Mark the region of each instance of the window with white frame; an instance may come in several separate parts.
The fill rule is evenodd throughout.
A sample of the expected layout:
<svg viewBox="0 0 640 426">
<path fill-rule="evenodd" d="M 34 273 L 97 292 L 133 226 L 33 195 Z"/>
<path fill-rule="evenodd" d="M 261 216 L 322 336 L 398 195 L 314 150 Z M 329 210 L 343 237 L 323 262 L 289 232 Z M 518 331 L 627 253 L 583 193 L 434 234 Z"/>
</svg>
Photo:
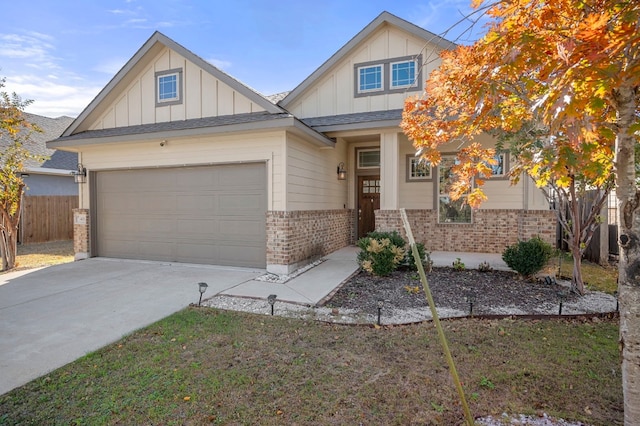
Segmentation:
<svg viewBox="0 0 640 426">
<path fill-rule="evenodd" d="M 392 58 L 354 64 L 354 97 L 360 97 L 422 90 L 422 82 L 419 74 L 422 64 L 422 55 L 410 56 Z"/>
<path fill-rule="evenodd" d="M 411 61 L 407 61 L 391 63 L 391 88 L 401 88 L 414 86 L 416 83 L 416 61 L 412 60 Z"/>
<path fill-rule="evenodd" d="M 432 179 L 432 168 L 430 164 L 420 158 L 410 154 L 407 157 L 407 175 L 406 179 L 408 182 L 421 181 L 428 181 Z"/>
<path fill-rule="evenodd" d="M 362 149 L 358 150 L 357 155 L 357 169 L 371 169 L 380 167 L 380 150 L 376 148 L 370 149 Z"/>
<path fill-rule="evenodd" d="M 459 161 L 452 154 L 447 156 L 443 156 L 438 167 L 438 179 L 437 183 L 438 187 L 438 223 L 453 223 L 466 224 L 471 223 L 472 218 L 470 206 L 465 201 L 466 197 L 464 195 L 457 200 L 452 200 L 449 194 L 452 186 L 455 180 L 455 175 L 451 168 Z"/>
<path fill-rule="evenodd" d="M 492 170 L 491 177 L 504 177 L 507 173 L 507 154 L 504 152 L 498 152 L 494 157 L 497 163 L 489 166 Z"/>
<path fill-rule="evenodd" d="M 182 102 L 182 69 L 174 69 L 165 71 L 157 72 L 155 73 L 156 81 L 156 105 L 159 106 L 178 104 Z"/>
<path fill-rule="evenodd" d="M 382 65 L 375 65 L 373 66 L 363 66 L 358 69 L 359 72 L 358 87 L 359 92 L 363 92 L 378 91 L 383 89 L 383 70 Z"/>
</svg>

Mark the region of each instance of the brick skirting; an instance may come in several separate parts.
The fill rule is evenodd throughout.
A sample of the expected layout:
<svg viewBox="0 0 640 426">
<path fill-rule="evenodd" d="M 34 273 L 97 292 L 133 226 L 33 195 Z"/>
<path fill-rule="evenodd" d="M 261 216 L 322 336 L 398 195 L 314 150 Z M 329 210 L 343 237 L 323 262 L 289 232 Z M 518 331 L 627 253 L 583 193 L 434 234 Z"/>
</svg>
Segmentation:
<svg viewBox="0 0 640 426">
<path fill-rule="evenodd" d="M 88 209 L 76 208 L 78 209 L 73 209 L 73 223 L 74 245 L 74 259 L 77 260 L 87 259 L 90 255 L 90 217 Z"/>
<path fill-rule="evenodd" d="M 445 251 L 501 253 L 506 247 L 515 243 L 519 240 L 526 240 L 538 235 L 545 241 L 555 246 L 556 226 L 557 221 L 555 212 L 548 210 L 478 210 L 473 212 L 473 224 L 437 224 L 437 212 L 432 210 L 407 210 L 407 214 L 415 240 L 424 243 L 427 251 Z M 381 231 L 398 231 L 406 240 L 406 235 L 399 210 L 379 210 L 375 212 L 376 230 Z"/>
<path fill-rule="evenodd" d="M 267 211 L 267 271 L 279 274 L 288 274 L 320 257 L 353 243 L 354 221 L 354 211 L 350 209 L 343 209 L 339 210 L 289 211 Z"/>
</svg>

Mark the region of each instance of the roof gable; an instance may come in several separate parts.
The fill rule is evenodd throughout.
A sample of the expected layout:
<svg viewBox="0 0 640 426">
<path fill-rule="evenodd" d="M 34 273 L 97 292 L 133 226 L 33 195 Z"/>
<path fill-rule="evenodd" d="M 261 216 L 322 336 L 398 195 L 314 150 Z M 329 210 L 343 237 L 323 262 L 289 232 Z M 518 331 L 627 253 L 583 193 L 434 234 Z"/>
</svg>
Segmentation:
<svg viewBox="0 0 640 426">
<path fill-rule="evenodd" d="M 258 112 L 281 113 L 283 110 L 252 89 L 217 68 L 174 41 L 157 30 L 91 102 L 63 134 L 64 137 L 79 132 L 101 128 L 126 126 L 173 120 L 172 114 L 178 119 L 200 118 L 206 116 L 232 114 L 236 111 L 226 111 L 218 113 L 215 109 L 203 110 L 190 115 L 189 111 L 176 114 L 180 108 L 168 105 L 156 109 L 164 111 L 162 116 L 151 119 L 137 116 L 123 120 L 117 118 L 131 110 L 135 112 L 137 108 L 131 108 L 130 104 L 136 102 L 152 102 L 155 109 L 155 67 L 149 66 L 155 61 L 161 61 L 171 67 L 175 61 L 165 60 L 162 56 L 171 55 L 186 64 L 182 72 L 185 79 L 182 88 L 186 94 L 191 89 L 195 94 L 203 88 L 193 89 L 192 82 L 198 79 L 190 79 L 190 73 L 199 72 L 203 73 L 215 91 L 226 91 L 225 95 L 239 103 L 244 102 L 241 113 Z M 141 88 L 131 87 L 136 85 L 136 79 L 141 79 L 146 72 L 145 83 L 140 83 Z M 183 111 L 188 108 L 190 100 L 184 99 Z M 151 90 L 153 99 L 140 99 L 149 96 Z M 194 99 L 193 104 L 202 104 Z M 128 96 L 131 91 L 130 99 L 123 99 Z"/>
<path fill-rule="evenodd" d="M 377 99 L 366 105 L 360 101 L 346 109 L 334 105 L 347 102 L 346 95 L 353 99 L 354 79 L 354 63 L 383 59 L 379 55 L 386 55 L 385 60 L 396 57 L 405 59 L 422 57 L 424 72 L 427 72 L 434 67 L 433 61 L 428 57 L 431 53 L 424 50 L 428 46 L 437 51 L 454 48 L 455 44 L 426 30 L 387 12 L 383 12 L 341 48 L 284 98 L 279 104 L 297 116 L 304 118 L 315 116 L 356 113 L 373 110 L 402 108 L 400 98 L 396 95 L 390 103 L 388 99 L 381 101 Z M 319 95 L 309 101 L 305 100 L 313 90 L 323 85 L 331 87 L 319 89 L 325 91 L 325 95 Z M 304 108 L 299 105 L 305 102 L 319 105 L 318 107 Z M 332 104 L 333 109 L 325 107 Z M 379 50 L 372 54 L 373 49 Z M 419 79 L 425 79 L 422 74 Z M 328 91 L 334 91 L 329 95 Z"/>
</svg>

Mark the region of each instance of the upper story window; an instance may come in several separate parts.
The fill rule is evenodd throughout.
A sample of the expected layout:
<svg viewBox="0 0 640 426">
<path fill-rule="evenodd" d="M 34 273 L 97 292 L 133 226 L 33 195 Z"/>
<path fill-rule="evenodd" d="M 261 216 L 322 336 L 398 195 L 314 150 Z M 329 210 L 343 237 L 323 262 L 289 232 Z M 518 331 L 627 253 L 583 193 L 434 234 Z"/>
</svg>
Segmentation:
<svg viewBox="0 0 640 426">
<path fill-rule="evenodd" d="M 507 162 L 506 158 L 507 154 L 505 152 L 501 152 L 496 154 L 494 158 L 498 163 L 494 165 L 490 165 L 492 170 L 492 174 L 491 172 L 492 177 L 504 177 L 507 173 Z"/>
<path fill-rule="evenodd" d="M 411 61 L 397 62 L 391 64 L 391 87 L 393 88 L 410 87 L 416 84 L 416 61 Z"/>
<path fill-rule="evenodd" d="M 422 90 L 422 78 L 419 71 L 422 63 L 422 55 L 415 57 L 411 56 L 392 58 L 355 64 L 354 67 L 354 97 L 370 96 L 383 94 L 400 93 L 407 91 L 417 91 Z"/>
<path fill-rule="evenodd" d="M 155 73 L 156 81 L 156 106 L 161 106 L 178 104 L 182 103 L 182 69 L 173 69 L 171 70 L 163 71 Z"/>
<path fill-rule="evenodd" d="M 382 90 L 383 84 L 382 78 L 383 76 L 382 65 L 374 65 L 376 66 L 359 67 L 359 92 L 364 92 L 371 91 Z"/>
</svg>

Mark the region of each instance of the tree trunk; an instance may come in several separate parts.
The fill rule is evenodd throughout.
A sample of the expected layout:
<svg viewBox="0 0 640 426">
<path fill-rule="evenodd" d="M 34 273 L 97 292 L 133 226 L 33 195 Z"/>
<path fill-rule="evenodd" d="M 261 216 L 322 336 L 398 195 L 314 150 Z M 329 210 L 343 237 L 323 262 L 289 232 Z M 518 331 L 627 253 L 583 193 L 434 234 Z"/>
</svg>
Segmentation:
<svg viewBox="0 0 640 426">
<path fill-rule="evenodd" d="M 618 115 L 615 159 L 616 175 L 616 193 L 618 200 L 619 245 L 620 249 L 619 264 L 619 291 L 620 329 L 620 346 L 622 353 L 622 382 L 624 398 L 624 419 L 627 426 L 640 425 L 640 195 L 635 180 L 635 164 L 634 147 L 636 140 L 629 128 L 635 121 L 636 100 L 638 95 L 633 87 L 623 85 L 614 94 Z"/>
<path fill-rule="evenodd" d="M 581 268 L 582 251 L 579 247 L 576 249 L 572 248 L 573 264 L 572 284 L 571 289 L 575 292 L 583 296 L 585 292 Z"/>
</svg>

